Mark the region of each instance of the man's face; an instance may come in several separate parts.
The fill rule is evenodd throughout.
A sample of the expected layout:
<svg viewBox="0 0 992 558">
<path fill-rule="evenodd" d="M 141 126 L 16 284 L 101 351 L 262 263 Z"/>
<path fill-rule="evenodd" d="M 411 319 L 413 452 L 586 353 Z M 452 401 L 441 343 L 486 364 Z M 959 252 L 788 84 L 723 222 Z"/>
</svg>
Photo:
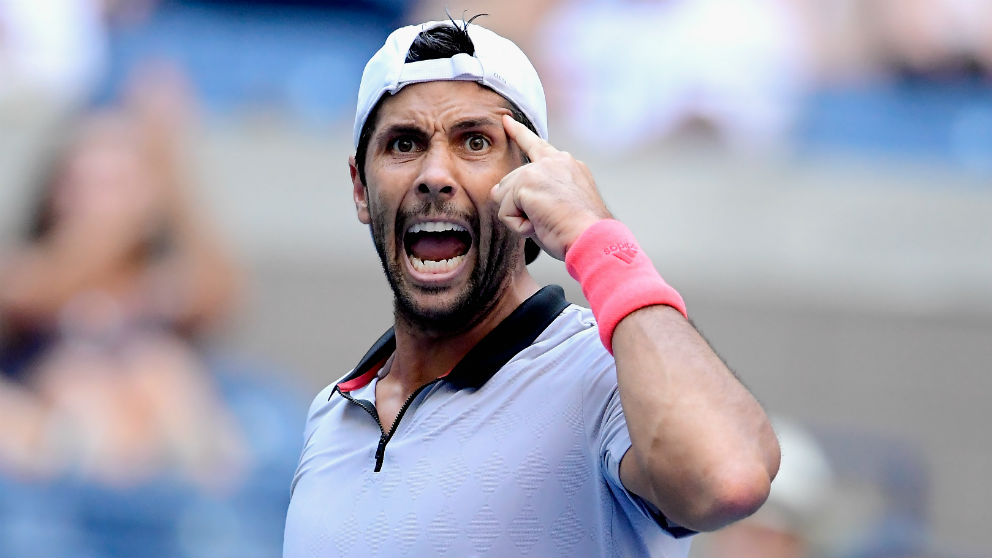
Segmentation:
<svg viewBox="0 0 992 558">
<path fill-rule="evenodd" d="M 523 266 L 523 238 L 509 231 L 497 218 L 497 207 L 490 200 L 490 190 L 510 171 L 524 163 L 521 151 L 510 143 L 501 123 L 501 115 L 510 113 L 506 99 L 474 82 L 439 81 L 410 85 L 382 102 L 366 156 L 366 185 L 362 184 L 352 158 L 351 168 L 358 219 L 371 226 L 373 238 L 388 279 L 395 294 L 397 317 L 428 331 L 453 332 L 469 328 L 491 308 L 507 285 L 509 277 Z"/>
</svg>

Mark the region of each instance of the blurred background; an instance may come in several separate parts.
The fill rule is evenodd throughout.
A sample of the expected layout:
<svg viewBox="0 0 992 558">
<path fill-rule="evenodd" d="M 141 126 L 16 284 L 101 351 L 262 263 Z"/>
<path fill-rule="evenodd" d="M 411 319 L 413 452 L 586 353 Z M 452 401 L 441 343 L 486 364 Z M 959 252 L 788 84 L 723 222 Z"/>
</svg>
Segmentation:
<svg viewBox="0 0 992 558">
<path fill-rule="evenodd" d="M 479 22 L 515 40 L 530 54 L 546 82 L 553 143 L 587 162 L 614 214 L 629 224 L 666 278 L 684 294 L 695 323 L 774 416 L 783 444 L 783 469 L 767 505 L 750 520 L 696 539 L 693 553 L 702 556 L 979 556 L 992 550 L 991 469 L 992 292 L 992 3 L 982 0 L 291 0 L 0 0 L 0 555 L 269 556 L 281 553 L 282 524 L 307 406 L 316 391 L 348 370 L 391 321 L 391 298 L 367 232 L 355 219 L 346 167 L 356 92 L 363 64 L 394 26 L 416 21 L 489 12 Z M 539 280 L 562 284 L 573 301 L 585 300 L 560 263 L 545 255 L 531 265 Z"/>
</svg>

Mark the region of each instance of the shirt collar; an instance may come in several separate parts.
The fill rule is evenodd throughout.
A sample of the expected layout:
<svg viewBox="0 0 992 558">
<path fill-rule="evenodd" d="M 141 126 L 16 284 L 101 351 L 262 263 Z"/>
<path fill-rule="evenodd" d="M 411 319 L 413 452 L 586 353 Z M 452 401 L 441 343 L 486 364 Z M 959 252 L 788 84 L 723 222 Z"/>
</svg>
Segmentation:
<svg viewBox="0 0 992 558">
<path fill-rule="evenodd" d="M 543 288 L 526 300 L 473 347 L 443 379 L 458 388 L 480 388 L 515 355 L 532 343 L 569 304 L 561 287 L 556 285 L 550 285 Z M 372 346 L 349 375 L 336 385 L 336 391 L 349 392 L 369 384 L 395 349 L 395 332 L 391 327 Z"/>
</svg>

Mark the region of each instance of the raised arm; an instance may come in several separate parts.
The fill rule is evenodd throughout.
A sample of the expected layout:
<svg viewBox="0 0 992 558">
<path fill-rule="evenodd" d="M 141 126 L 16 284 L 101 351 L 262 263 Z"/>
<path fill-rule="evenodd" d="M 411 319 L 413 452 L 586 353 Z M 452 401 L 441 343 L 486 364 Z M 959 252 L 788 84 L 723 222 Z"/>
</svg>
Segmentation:
<svg viewBox="0 0 992 558">
<path fill-rule="evenodd" d="M 158 261 L 153 272 L 154 311 L 177 324 L 192 329 L 211 324 L 226 315 L 238 298 L 241 274 L 231 250 L 195 195 L 194 186 L 189 175 L 183 147 L 194 113 L 194 104 L 185 79 L 179 70 L 168 65 L 152 65 L 138 72 L 129 83 L 126 108 L 136 126 L 149 169 L 160 181 L 163 219 L 170 232 L 171 245 L 167 256 Z"/>
<path fill-rule="evenodd" d="M 615 355 L 621 401 L 633 446 L 621 460 L 620 475 L 626 489 L 652 503 L 671 521 L 693 530 L 712 530 L 753 513 L 765 500 L 780 460 L 777 439 L 762 408 L 676 306 L 682 302 L 651 268 L 634 275 L 625 270 L 598 271 L 569 257 L 569 272 L 579 278 L 598 318 L 604 343 Z M 548 144 L 509 117 L 503 117 L 507 132 L 533 162 L 508 174 L 492 193 L 505 223 L 518 232 L 535 238 L 550 255 L 563 260 L 572 248 L 596 254 L 596 242 L 611 246 L 611 238 L 600 237 L 624 229 L 616 222 L 603 226 L 609 215 L 586 166 Z M 643 289 L 647 305 L 637 308 L 637 299 Z M 628 236 L 630 253 L 638 252 L 633 236 Z M 623 302 L 611 297 L 614 292 L 625 294 Z"/>
</svg>

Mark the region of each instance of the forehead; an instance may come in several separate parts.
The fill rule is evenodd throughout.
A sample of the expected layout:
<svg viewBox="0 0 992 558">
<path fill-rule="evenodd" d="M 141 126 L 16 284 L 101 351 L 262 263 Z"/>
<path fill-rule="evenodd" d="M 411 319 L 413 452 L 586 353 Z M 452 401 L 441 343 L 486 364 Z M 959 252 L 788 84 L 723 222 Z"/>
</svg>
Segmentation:
<svg viewBox="0 0 992 558">
<path fill-rule="evenodd" d="M 377 126 L 398 123 L 425 124 L 429 122 L 443 125 L 449 122 L 456 122 L 462 119 L 495 116 L 510 113 L 508 101 L 497 93 L 475 82 L 463 81 L 436 81 L 407 85 L 393 96 L 385 98 L 379 110 Z"/>
</svg>

